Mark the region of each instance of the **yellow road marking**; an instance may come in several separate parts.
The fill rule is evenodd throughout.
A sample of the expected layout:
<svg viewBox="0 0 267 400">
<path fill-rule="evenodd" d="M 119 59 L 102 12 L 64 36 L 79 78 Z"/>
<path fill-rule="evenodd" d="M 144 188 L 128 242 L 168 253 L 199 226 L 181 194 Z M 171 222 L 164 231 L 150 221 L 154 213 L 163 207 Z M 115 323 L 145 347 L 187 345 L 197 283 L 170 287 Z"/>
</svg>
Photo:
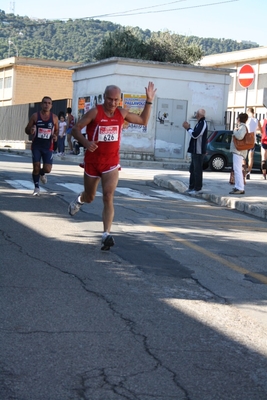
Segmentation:
<svg viewBox="0 0 267 400">
<path fill-rule="evenodd" d="M 201 253 L 210 258 L 217 261 L 235 271 L 245 275 L 246 274 L 256 279 L 262 283 L 267 285 L 267 278 L 263 275 L 256 273 L 252 272 L 229 261 L 220 256 L 217 255 L 208 250 L 193 243 L 185 239 L 179 237 L 178 238 L 176 234 L 173 234 L 166 229 L 150 224 L 156 231 L 163 233 L 168 236 L 172 238 L 175 242 L 180 242 L 196 251 Z"/>
</svg>

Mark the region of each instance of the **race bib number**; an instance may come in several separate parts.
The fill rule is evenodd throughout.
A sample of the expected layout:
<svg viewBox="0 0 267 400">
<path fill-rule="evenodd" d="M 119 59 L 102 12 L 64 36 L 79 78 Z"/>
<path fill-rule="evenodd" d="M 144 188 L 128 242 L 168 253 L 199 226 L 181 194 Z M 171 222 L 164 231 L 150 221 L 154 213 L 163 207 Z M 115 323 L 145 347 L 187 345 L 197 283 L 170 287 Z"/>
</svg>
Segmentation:
<svg viewBox="0 0 267 400">
<path fill-rule="evenodd" d="M 98 141 L 103 142 L 113 142 L 118 141 L 119 133 L 119 127 L 117 126 L 100 126 L 99 128 L 98 137 Z"/>
<path fill-rule="evenodd" d="M 51 135 L 52 131 L 51 133 L 51 129 L 41 128 L 39 128 L 38 131 L 38 138 L 45 139 L 50 139 Z"/>
</svg>

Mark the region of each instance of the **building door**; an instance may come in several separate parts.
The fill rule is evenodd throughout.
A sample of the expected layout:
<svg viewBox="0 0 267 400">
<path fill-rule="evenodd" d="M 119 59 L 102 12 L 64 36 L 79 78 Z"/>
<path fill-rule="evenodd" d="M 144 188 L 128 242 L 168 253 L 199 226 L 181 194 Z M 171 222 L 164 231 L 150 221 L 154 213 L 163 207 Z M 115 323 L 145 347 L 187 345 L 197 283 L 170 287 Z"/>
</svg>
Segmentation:
<svg viewBox="0 0 267 400">
<path fill-rule="evenodd" d="M 157 102 L 157 114 L 156 129 L 155 152 L 155 159 L 185 159 L 187 148 L 185 149 L 186 140 L 185 133 L 185 129 L 181 126 L 186 119 L 187 113 L 187 101 L 183 100 L 163 99 L 159 98 Z"/>
</svg>

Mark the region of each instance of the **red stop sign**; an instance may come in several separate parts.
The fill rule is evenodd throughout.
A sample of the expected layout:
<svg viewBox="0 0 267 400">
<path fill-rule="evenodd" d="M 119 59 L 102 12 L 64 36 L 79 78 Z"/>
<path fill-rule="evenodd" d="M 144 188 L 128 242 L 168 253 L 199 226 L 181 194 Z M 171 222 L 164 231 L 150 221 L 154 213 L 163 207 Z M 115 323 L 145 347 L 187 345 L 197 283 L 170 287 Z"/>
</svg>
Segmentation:
<svg viewBox="0 0 267 400">
<path fill-rule="evenodd" d="M 255 73 L 253 68 L 250 64 L 246 64 L 242 66 L 239 72 L 238 79 L 241 86 L 245 88 L 249 87 L 253 82 L 254 80 Z"/>
</svg>

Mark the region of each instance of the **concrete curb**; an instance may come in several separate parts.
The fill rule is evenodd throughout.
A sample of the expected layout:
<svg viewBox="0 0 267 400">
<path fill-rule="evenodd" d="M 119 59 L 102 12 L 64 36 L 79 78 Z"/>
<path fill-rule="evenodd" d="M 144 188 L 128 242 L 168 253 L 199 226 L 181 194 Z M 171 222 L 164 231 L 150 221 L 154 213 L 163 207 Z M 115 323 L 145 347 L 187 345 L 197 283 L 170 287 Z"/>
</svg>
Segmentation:
<svg viewBox="0 0 267 400">
<path fill-rule="evenodd" d="M 239 198 L 222 196 L 215 194 L 210 194 L 205 192 L 193 197 L 203 198 L 203 199 L 219 205 L 220 206 L 238 210 L 238 211 L 258 217 L 263 219 L 267 219 L 267 202 L 258 201 L 256 204 L 241 200 Z M 187 190 L 187 185 L 180 180 L 167 178 L 167 177 L 163 175 L 161 176 L 154 176 L 154 183 L 159 186 L 178 192 L 182 194 Z"/>
<path fill-rule="evenodd" d="M 177 192 L 182 193 L 186 190 L 187 190 L 187 187 L 182 181 L 169 179 L 167 181 L 164 177 L 164 175 L 162 176 L 155 176 L 154 179 L 154 183 L 159 186 L 162 187 L 172 190 Z"/>
<path fill-rule="evenodd" d="M 240 200 L 236 198 L 232 198 L 211 194 L 207 194 L 203 193 L 205 194 L 199 195 L 204 199 L 210 201 L 221 206 L 233 209 L 235 209 L 244 213 L 253 215 L 260 218 L 267 219 L 267 201 L 265 205 L 260 203 L 256 204 L 251 204 L 245 201 Z"/>
</svg>

